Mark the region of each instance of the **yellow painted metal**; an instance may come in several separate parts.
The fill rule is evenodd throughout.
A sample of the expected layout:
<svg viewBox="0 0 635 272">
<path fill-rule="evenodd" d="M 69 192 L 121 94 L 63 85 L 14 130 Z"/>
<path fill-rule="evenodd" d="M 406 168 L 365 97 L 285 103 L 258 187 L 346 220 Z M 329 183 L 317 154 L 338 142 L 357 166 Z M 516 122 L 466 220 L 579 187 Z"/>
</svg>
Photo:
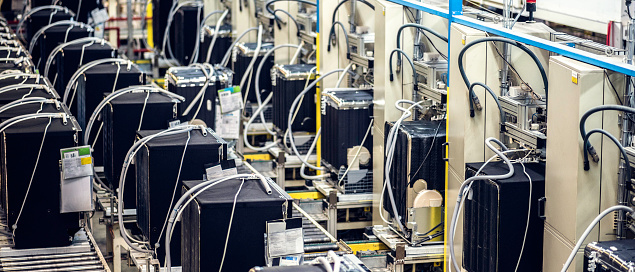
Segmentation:
<svg viewBox="0 0 635 272">
<path fill-rule="evenodd" d="M 289 195 L 294 199 L 324 199 L 325 197 L 324 195 L 317 191 L 313 191 L 309 192 L 288 192 Z"/>
<path fill-rule="evenodd" d="M 271 155 L 267 153 L 259 153 L 255 154 L 245 154 L 244 157 L 246 159 L 257 161 L 264 161 L 271 160 L 273 159 Z"/>
<path fill-rule="evenodd" d="M 321 103 L 319 102 L 321 98 L 321 82 L 316 87 L 316 127 L 316 131 L 321 128 Z M 316 35 L 316 61 L 317 73 L 320 73 L 320 35 L 319 31 Z M 322 154 L 321 145 L 321 137 L 318 137 L 316 147 L 316 153 L 317 159 L 316 164 L 319 168 L 321 165 L 321 152 Z M 317 174 L 320 175 L 322 171 L 317 171 Z"/>
<path fill-rule="evenodd" d="M 446 263 L 450 261 L 448 256 L 448 242 L 449 238 L 447 238 L 449 222 L 444 225 L 444 233 L 443 238 L 444 244 L 444 260 Z M 449 190 L 448 180 L 449 178 L 449 161 L 450 160 L 446 160 L 445 165 L 445 189 L 447 193 Z M 446 110 L 446 142 L 449 142 L 449 137 L 448 139 L 449 131 L 449 111 Z M 450 214 L 448 213 L 454 211 L 448 211 L 447 207 L 449 206 L 449 201 L 447 197 L 445 199 L 445 214 Z M 446 155 L 449 159 L 449 147 L 446 145 L 444 150 Z M 450 96 L 450 89 L 451 88 L 447 87 L 447 95 Z M 446 272 L 447 270 L 447 266 L 443 265 L 443 271 Z"/>
<path fill-rule="evenodd" d="M 152 48 L 154 48 L 153 33 L 153 28 L 152 19 L 148 19 L 146 23 L 147 27 L 147 33 L 146 38 L 147 36 L 147 41 L 148 45 Z M 151 18 L 153 17 L 152 10 L 152 1 L 149 1 L 146 11 L 147 17 Z"/>
<path fill-rule="evenodd" d="M 163 78 L 157 78 L 153 79 L 153 82 L 162 87 L 163 88 L 165 88 L 165 79 Z"/>
<path fill-rule="evenodd" d="M 353 252 L 353 254 L 355 254 L 359 251 L 367 251 L 372 250 L 376 251 L 381 250 L 387 250 L 389 249 L 384 243 L 380 242 L 369 242 L 365 243 L 347 243 L 347 244 L 351 249 Z"/>
</svg>

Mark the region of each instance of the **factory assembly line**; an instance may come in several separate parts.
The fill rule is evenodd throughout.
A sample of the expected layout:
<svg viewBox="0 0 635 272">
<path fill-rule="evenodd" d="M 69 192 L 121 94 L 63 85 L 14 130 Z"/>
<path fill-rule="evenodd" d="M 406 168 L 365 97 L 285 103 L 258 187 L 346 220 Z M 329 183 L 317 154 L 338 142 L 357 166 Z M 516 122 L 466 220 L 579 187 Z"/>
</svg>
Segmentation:
<svg viewBox="0 0 635 272">
<path fill-rule="evenodd" d="M 0 271 L 95 271 L 368 272 L 635 272 L 635 94 L 635 20 L 632 0 L 143 0 L 5 0 L 0 3 Z"/>
</svg>

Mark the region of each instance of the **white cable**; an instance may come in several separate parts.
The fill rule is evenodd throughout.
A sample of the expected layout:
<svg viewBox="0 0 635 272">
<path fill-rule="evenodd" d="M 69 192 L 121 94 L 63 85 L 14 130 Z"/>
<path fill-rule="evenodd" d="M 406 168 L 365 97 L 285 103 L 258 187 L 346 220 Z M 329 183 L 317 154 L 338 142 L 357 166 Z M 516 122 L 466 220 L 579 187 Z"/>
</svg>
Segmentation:
<svg viewBox="0 0 635 272">
<path fill-rule="evenodd" d="M 189 104 L 183 112 L 182 116 L 187 116 L 197 102 L 200 98 L 200 102 L 198 104 L 198 108 L 193 116 L 192 120 L 194 120 L 198 114 L 204 100 L 204 94 L 212 80 L 212 78 L 215 73 L 214 68 L 210 65 L 206 63 L 204 64 L 194 63 L 189 66 L 194 67 L 200 68 L 206 80 L 204 84 L 192 101 Z M 208 74 L 207 69 L 211 70 Z"/>
<path fill-rule="evenodd" d="M 214 46 L 217 39 L 220 28 L 221 25 L 227 15 L 229 11 L 230 10 L 225 10 L 225 11 L 218 20 L 215 27 L 214 37 L 212 39 L 208 48 L 208 49 L 205 61 L 207 63 L 209 63 Z M 199 43 L 200 45 L 200 40 Z"/>
<path fill-rule="evenodd" d="M 345 72 L 339 77 L 339 78 L 336 84 L 336 88 L 339 88 L 341 84 L 347 73 Z M 352 68 L 353 62 L 350 62 L 349 65 L 346 66 L 345 71 L 349 71 Z"/>
<path fill-rule="evenodd" d="M 67 25 L 72 28 L 76 26 L 82 28 L 86 28 L 88 32 L 93 32 L 94 30 L 92 27 L 83 23 L 73 21 L 69 20 L 62 20 L 64 21 L 59 21 L 48 25 L 44 27 L 43 27 L 36 32 L 32 38 L 29 45 L 29 54 L 32 54 L 35 45 L 39 37 L 40 36 L 47 30 L 52 27 L 59 26 Z M 41 55 L 40 60 L 42 57 L 46 57 Z"/>
<path fill-rule="evenodd" d="M 628 212 L 632 214 L 635 212 L 632 208 L 626 206 L 620 205 L 616 205 L 618 206 L 613 206 L 605 210 L 594 219 L 579 239 L 568 258 L 561 271 L 562 272 L 566 272 L 569 267 L 574 259 L 578 251 L 586 239 L 593 229 L 600 221 L 604 217 L 610 213 L 615 211 L 620 210 Z"/>
<path fill-rule="evenodd" d="M 49 78 L 50 67 L 56 55 L 66 47 L 72 45 L 84 43 L 93 43 L 98 42 L 102 45 L 107 45 L 111 47 L 113 46 L 107 41 L 101 38 L 93 37 L 86 37 L 82 38 L 63 43 L 54 48 L 52 52 L 49 55 L 46 61 L 43 76 Z M 80 63 L 81 66 L 81 60 Z"/>
<path fill-rule="evenodd" d="M 89 136 L 91 132 L 93 125 L 97 118 L 101 113 L 101 111 L 106 104 L 118 97 L 123 95 L 142 92 L 148 92 L 159 93 L 161 94 L 177 100 L 181 102 L 185 101 L 185 98 L 176 94 L 167 91 L 161 88 L 155 87 L 148 85 L 135 85 L 118 90 L 110 94 L 99 103 L 88 120 L 85 131 L 84 135 L 84 139 L 83 143 L 87 144 L 89 140 Z"/>
<path fill-rule="evenodd" d="M 238 196 L 245 182 L 245 180 L 243 179 L 234 198 L 232 209 L 230 217 L 228 229 L 224 246 L 223 254 L 221 260 L 221 262 L 219 268 L 219 272 L 222 272 L 222 270 L 224 262 L 226 256 L 227 248 L 229 241 L 230 234 L 234 216 L 235 209 L 237 201 Z"/>
<path fill-rule="evenodd" d="M 300 159 L 302 163 L 306 165 L 310 168 L 319 171 L 323 171 L 326 170 L 322 167 L 316 167 L 310 164 L 305 160 L 301 156 L 298 151 L 293 138 L 293 134 L 292 127 L 294 111 L 296 106 L 299 106 L 298 103 L 301 98 L 321 81 L 328 76 L 334 74 L 338 72 L 343 72 L 343 69 L 336 69 L 326 73 L 314 81 L 301 92 L 298 95 L 293 102 L 289 110 L 289 114 L 287 122 L 288 124 L 288 132 L 291 138 L 291 146 L 296 156 Z"/>
<path fill-rule="evenodd" d="M 292 64 L 296 63 L 301 52 L 302 52 L 302 48 L 304 47 L 306 41 L 302 40 L 299 45 L 297 49 L 289 63 Z"/>
<path fill-rule="evenodd" d="M 0 95 L 4 94 L 4 93 L 16 90 L 23 89 L 31 89 L 31 93 L 33 89 L 40 89 L 45 91 L 50 94 L 55 98 L 59 98 L 57 94 L 53 89 L 46 85 L 42 84 L 13 84 L 15 85 L 10 85 L 0 88 Z"/>
<path fill-rule="evenodd" d="M 141 129 L 143 121 L 146 108 L 149 97 L 151 92 L 147 92 L 146 97 L 144 100 L 144 102 L 140 116 L 138 127 L 137 131 L 141 131 Z M 189 132 L 188 134 L 188 139 L 189 137 Z"/>
<path fill-rule="evenodd" d="M 41 97 L 28 97 L 30 98 L 25 98 L 17 100 L 14 101 L 1 107 L 0 108 L 0 113 L 15 107 L 26 104 L 37 103 L 43 104 L 48 103 L 52 103 L 56 104 L 58 109 L 61 107 L 59 107 L 59 103 L 56 99 L 52 99 Z"/>
<path fill-rule="evenodd" d="M 369 135 L 373 125 L 374 119 L 371 118 L 371 120 L 368 127 L 364 137 L 362 140 L 361 144 L 353 158 L 352 163 L 348 165 L 348 166 L 341 178 L 339 180 L 337 185 L 341 186 L 341 183 L 344 179 L 348 173 L 350 169 L 352 164 L 357 160 L 360 154 L 368 135 Z"/>
<path fill-rule="evenodd" d="M 49 9 L 55 10 L 58 11 L 64 11 L 64 13 L 67 13 L 71 15 L 71 16 L 75 16 L 75 12 L 71 11 L 66 7 L 59 6 L 53 5 L 45 5 L 47 6 L 43 6 L 37 7 L 31 10 L 26 14 L 24 15 L 18 24 L 16 29 L 16 33 L 21 36 L 20 37 L 23 41 L 27 41 L 24 39 L 24 35 L 22 35 L 22 31 L 21 30 L 23 25 L 27 18 L 28 18 L 35 13 L 42 10 Z"/>
<path fill-rule="evenodd" d="M 523 169 L 523 171 L 524 175 L 528 178 L 529 184 L 528 212 L 527 213 L 526 227 L 524 233 L 521 249 L 517 263 L 514 272 L 518 271 L 518 270 L 524 250 L 528 231 L 530 220 L 531 209 L 532 197 L 533 183 L 531 177 L 527 174 L 524 163 L 520 159 L 519 161 Z M 529 152 L 528 155 L 530 154 Z"/>
<path fill-rule="evenodd" d="M 303 100 L 305 96 L 303 95 L 302 95 L 298 104 L 299 105 L 295 111 L 291 120 L 291 123 L 295 122 L 295 120 L 302 104 Z M 314 66 L 309 72 L 306 79 L 304 88 L 306 88 L 308 85 L 311 78 L 311 74 L 312 76 L 316 70 L 317 72 L 317 66 Z M 291 138 L 289 135 L 289 128 L 288 126 L 283 136 L 283 139 L 284 147 L 288 149 L 287 140 Z"/>
<path fill-rule="evenodd" d="M 222 13 L 223 11 L 219 10 L 215 10 L 207 14 L 203 19 L 200 24 L 198 28 L 197 39 L 194 50 L 194 55 L 191 60 L 190 64 L 198 62 L 200 47 L 204 39 L 203 34 L 204 30 L 204 26 L 205 26 L 208 19 L 213 15 Z"/>
<path fill-rule="evenodd" d="M 254 81 L 255 83 L 255 91 L 258 107 L 265 107 L 261 100 L 260 91 L 260 86 L 259 84 L 261 72 L 263 68 L 267 58 L 276 50 L 287 47 L 298 47 L 298 45 L 288 44 L 282 44 L 284 45 L 279 45 L 267 51 L 260 62 L 256 71 L 256 77 Z M 260 116 L 261 121 L 264 126 L 266 131 L 271 135 L 275 135 L 276 133 L 272 131 L 265 125 L 266 121 L 264 115 L 264 111 L 261 111 Z M 248 127 L 244 127 L 244 131 L 248 131 Z M 248 97 L 245 93 L 245 99 Z"/>
<path fill-rule="evenodd" d="M 132 67 L 138 68 L 136 64 L 135 64 L 129 60 L 122 59 L 118 58 L 108 58 L 106 59 L 101 59 L 90 62 L 80 67 L 71 77 L 68 83 L 64 92 L 63 103 L 70 107 L 69 103 L 67 103 L 68 99 L 71 89 L 75 83 L 79 78 L 79 76 L 88 70 L 98 65 L 103 64 L 111 63 L 112 64 L 127 64 L 127 68 L 128 72 Z M 74 91 L 71 97 L 76 96 Z"/>
<path fill-rule="evenodd" d="M 305 179 L 316 180 L 320 180 L 323 178 L 329 177 L 331 175 L 327 174 L 323 174 L 314 176 L 310 176 L 305 174 L 305 169 L 306 167 L 303 163 L 300 168 L 300 173 L 301 177 Z M 317 132 L 315 138 L 308 151 L 305 158 L 308 161 L 320 137 L 322 128 L 320 127 Z"/>
<path fill-rule="evenodd" d="M 241 91 L 243 90 L 245 90 L 245 96 L 246 97 L 249 91 L 249 90 L 244 89 L 244 85 L 254 66 L 260 52 L 262 45 L 262 33 L 263 29 L 262 25 L 259 25 L 257 42 L 256 48 L 255 48 L 253 57 L 252 57 L 251 61 L 247 67 L 247 69 L 244 74 L 240 82 L 239 86 Z"/>
<path fill-rule="evenodd" d="M 200 8 L 204 7 L 202 3 L 197 1 L 184 1 L 180 4 L 179 1 L 174 1 L 173 7 L 170 11 L 170 13 L 167 21 L 166 28 L 164 32 L 163 41 L 161 52 L 163 56 L 168 63 L 173 64 L 166 54 L 166 44 L 167 46 L 169 55 L 170 58 L 174 58 L 171 47 L 170 43 L 168 41 L 170 37 L 170 30 L 172 22 L 176 13 L 183 7 L 188 5 Z M 177 62 L 174 66 L 180 66 Z M 175 7 L 176 3 L 178 5 Z"/>
<path fill-rule="evenodd" d="M 258 107 L 256 111 L 254 112 L 245 125 L 245 128 L 243 132 L 243 141 L 245 146 L 255 151 L 265 151 L 277 145 L 276 141 L 273 142 L 269 144 L 262 147 L 255 147 L 250 144 L 248 140 L 248 128 L 258 116 L 263 109 L 264 109 L 264 105 L 266 105 L 271 100 L 273 96 L 273 92 L 271 92 L 263 102 L 263 106 L 262 107 Z"/>
<path fill-rule="evenodd" d="M 37 156 L 36 160 L 28 186 L 21 206 L 15 222 L 13 226 L 13 235 L 15 238 L 15 230 L 17 229 L 19 220 L 21 216 L 24 207 L 29 194 L 30 190 L 38 165 L 40 157 L 43 147 L 47 132 L 49 127 L 52 122 L 52 118 L 49 118 L 49 121 L 44 130 L 42 139 L 40 147 Z"/>
<path fill-rule="evenodd" d="M 179 182 L 182 169 L 182 166 L 184 161 L 187 148 L 191 138 L 191 133 L 192 132 L 188 131 L 188 137 L 185 144 L 180 162 L 177 176 L 172 196 L 168 210 L 166 214 L 169 214 L 172 209 L 172 207 L 180 182 Z M 160 241 L 165 229 L 167 225 L 168 218 L 166 215 L 166 218 L 162 227 L 159 235 L 157 241 L 159 241 Z M 156 247 L 158 248 L 158 242 L 157 243 Z"/>
<path fill-rule="evenodd" d="M 509 168 L 509 172 L 505 174 L 501 175 L 497 175 L 473 176 L 469 178 L 462 184 L 457 197 L 457 202 L 455 206 L 449 230 L 451 235 L 449 235 L 449 240 L 448 244 L 450 253 L 450 257 L 452 264 L 457 272 L 461 271 L 460 267 L 457 262 L 455 257 L 454 246 L 454 235 L 458 218 L 460 212 L 459 208 L 463 199 L 464 193 L 464 189 L 474 181 L 481 180 L 486 180 L 491 179 L 495 180 L 506 179 L 514 175 L 514 168 L 509 158 L 491 144 L 493 142 L 500 146 L 503 152 L 508 150 L 501 142 L 494 138 L 490 137 L 485 140 L 486 146 L 502 159 L 506 163 Z M 451 272 L 451 269 L 447 270 Z M 481 168 L 485 167 L 483 165 Z"/>
<path fill-rule="evenodd" d="M 167 228 L 169 235 L 166 235 L 165 240 L 166 253 L 165 266 L 167 271 L 171 271 L 171 262 L 170 243 L 173 229 L 172 227 L 175 221 L 190 202 L 190 201 L 194 199 L 201 193 L 214 186 L 215 185 L 225 181 L 233 179 L 250 178 L 255 177 L 259 179 L 267 194 L 273 193 L 267 179 L 261 174 L 256 172 L 253 174 L 241 174 L 233 175 L 202 182 L 191 188 L 181 196 L 175 205 L 169 216 L 168 224 Z M 187 199 L 189 199 L 187 203 L 183 204 Z"/>
<path fill-rule="evenodd" d="M 247 29 L 240 34 L 236 39 L 230 46 L 226 52 L 221 62 L 221 66 L 227 67 L 233 49 L 240 40 L 247 34 L 252 31 L 255 31 L 259 29 L 257 27 L 253 27 L 248 29 Z"/>
</svg>

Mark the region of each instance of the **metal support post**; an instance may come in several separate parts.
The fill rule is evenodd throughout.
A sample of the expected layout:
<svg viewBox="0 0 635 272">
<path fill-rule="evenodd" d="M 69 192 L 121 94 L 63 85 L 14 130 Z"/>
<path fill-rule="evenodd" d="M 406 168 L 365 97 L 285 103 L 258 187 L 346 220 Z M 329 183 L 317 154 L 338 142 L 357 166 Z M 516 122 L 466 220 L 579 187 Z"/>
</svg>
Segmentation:
<svg viewBox="0 0 635 272">
<path fill-rule="evenodd" d="M 626 176 L 625 171 L 630 171 L 630 166 L 626 165 L 624 161 L 621 161 L 619 171 L 618 200 L 618 204 L 623 205 L 628 205 L 628 192 L 627 185 L 631 182 L 626 180 Z M 626 63 L 632 65 L 633 63 L 633 58 L 635 51 L 635 19 L 632 19 L 628 26 L 627 56 Z M 622 115 L 622 135 L 621 144 L 624 146 L 630 146 L 632 136 L 630 122 L 627 112 Z M 617 215 L 617 223 L 616 234 L 618 239 L 622 239 L 626 238 L 625 232 L 626 228 L 626 215 L 624 211 L 619 211 Z M 626 91 L 624 99 L 626 105 L 631 107 L 635 104 L 633 100 L 633 88 L 631 82 L 633 77 L 627 76 L 626 81 Z"/>
<path fill-rule="evenodd" d="M 330 192 L 329 190 L 328 201 L 328 220 L 327 229 L 330 234 L 336 238 L 337 238 L 337 190 L 331 190 Z"/>
<path fill-rule="evenodd" d="M 396 245 L 395 255 L 394 268 L 394 272 L 403 272 L 405 271 L 404 266 L 404 260 L 406 255 L 405 250 L 406 243 L 400 243 Z"/>
<path fill-rule="evenodd" d="M 285 190 L 285 162 L 285 152 L 283 151 L 279 151 L 278 154 L 276 172 L 277 170 L 277 175 L 276 182 L 278 186 L 284 190 Z"/>
<path fill-rule="evenodd" d="M 132 48 L 133 40 L 133 34 L 134 30 L 133 25 L 133 15 L 132 0 L 127 0 L 127 26 L 128 30 L 127 45 L 127 53 L 128 59 L 132 60 L 134 57 L 133 46 Z"/>
</svg>

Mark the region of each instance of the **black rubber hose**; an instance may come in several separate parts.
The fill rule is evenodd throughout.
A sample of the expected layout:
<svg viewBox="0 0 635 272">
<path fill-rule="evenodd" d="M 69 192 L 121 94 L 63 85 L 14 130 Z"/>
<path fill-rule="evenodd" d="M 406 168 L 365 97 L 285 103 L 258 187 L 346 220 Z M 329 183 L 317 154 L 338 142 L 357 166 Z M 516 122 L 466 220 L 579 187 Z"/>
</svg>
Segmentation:
<svg viewBox="0 0 635 272">
<path fill-rule="evenodd" d="M 473 41 L 466 45 L 460 52 L 458 58 L 458 64 L 461 75 L 463 80 L 465 84 L 468 89 L 471 85 L 469 79 L 468 79 L 463 66 L 463 60 L 465 52 L 471 47 L 477 44 L 485 42 L 501 42 L 512 45 L 522 50 L 530 56 L 533 60 L 537 66 L 541 74 L 545 91 L 545 102 L 547 102 L 548 96 L 548 79 L 544 68 L 540 62 L 537 56 L 528 48 L 524 45 L 516 41 L 510 39 L 499 37 L 488 37 Z M 470 110 L 473 111 L 473 103 L 470 103 Z M 471 93 L 472 98 L 477 96 L 473 93 Z"/>
<path fill-rule="evenodd" d="M 274 3 L 276 2 L 287 1 L 293 1 L 303 3 L 309 5 L 316 6 L 316 3 L 311 2 L 306 0 L 270 0 L 270 1 L 266 3 L 265 7 L 268 12 L 273 15 L 275 20 L 278 21 L 281 19 L 274 13 L 270 6 Z"/>
<path fill-rule="evenodd" d="M 417 28 L 425 31 L 432 34 L 447 43 L 448 43 L 448 38 L 433 30 L 425 26 L 418 24 L 413 23 L 409 23 L 401 26 L 398 31 L 397 36 L 397 49 L 401 49 L 401 41 L 400 43 L 401 38 L 401 34 L 404 29 L 410 27 Z M 401 58 L 399 55 L 397 64 L 401 66 Z"/>
<path fill-rule="evenodd" d="M 470 93 L 475 93 L 473 90 L 475 86 L 480 86 L 482 87 L 492 96 L 496 103 L 500 113 L 500 123 L 504 125 L 505 119 L 505 115 L 499 100 L 497 96 L 492 90 L 490 87 L 483 83 L 479 82 L 475 82 L 470 85 Z M 472 116 L 473 112 L 471 112 Z"/>
<path fill-rule="evenodd" d="M 597 133 L 603 134 L 613 141 L 618 148 L 619 148 L 625 162 L 627 169 L 625 169 L 626 177 L 627 180 L 630 184 L 631 178 L 630 162 L 626 152 L 624 148 L 617 138 L 608 132 L 602 129 L 592 129 L 589 133 L 585 135 L 584 140 L 585 145 L 589 143 L 589 139 L 592 134 Z M 587 150 L 585 147 L 584 152 L 584 170 L 587 171 L 590 169 Z"/>
<path fill-rule="evenodd" d="M 336 38 L 335 33 L 335 26 L 338 25 L 342 28 L 345 38 L 347 49 L 347 53 L 346 58 L 350 60 L 351 59 L 350 46 L 349 42 L 348 35 L 344 26 L 341 22 L 337 21 L 333 23 L 329 32 L 329 37 L 333 40 L 337 39 Z M 330 52 L 331 47 L 331 43 L 328 43 L 327 47 L 327 51 Z M 333 43 L 336 44 L 336 42 Z"/>
<path fill-rule="evenodd" d="M 584 114 L 581 118 L 579 126 L 580 126 L 580 133 L 582 138 L 584 139 L 586 134 L 585 125 L 587 119 L 594 113 L 601 111 L 619 111 L 632 114 L 635 114 L 635 109 L 630 107 L 618 105 L 603 105 L 592 108 L 586 112 Z M 594 163 L 600 160 L 594 148 L 590 143 L 586 142 L 585 145 L 585 152 L 588 148 L 588 153 L 593 157 Z"/>
<path fill-rule="evenodd" d="M 349 1 L 350 0 L 344 0 L 340 2 L 339 2 L 337 6 L 335 8 L 333 12 L 332 19 L 332 23 L 336 22 L 335 21 L 335 17 L 340 6 Z M 375 6 L 365 0 L 356 0 L 368 6 L 372 9 L 375 10 Z"/>
<path fill-rule="evenodd" d="M 282 12 L 288 16 L 290 20 L 292 20 L 294 23 L 296 27 L 297 32 L 296 34 L 299 38 L 300 34 L 300 30 L 299 25 L 296 19 L 288 12 L 284 10 L 280 9 L 276 9 L 275 11 L 274 9 L 274 16 L 276 12 Z M 279 30 L 281 29 L 281 22 L 276 20 L 277 25 Z"/>
<path fill-rule="evenodd" d="M 417 75 L 414 64 L 412 60 L 403 50 L 399 49 L 393 49 L 391 53 L 389 59 L 389 63 L 390 81 L 393 81 L 394 79 L 392 63 L 392 60 L 394 53 L 399 53 L 406 57 L 406 58 L 410 64 L 412 69 L 413 75 L 414 91 L 416 92 L 418 89 Z"/>
</svg>

